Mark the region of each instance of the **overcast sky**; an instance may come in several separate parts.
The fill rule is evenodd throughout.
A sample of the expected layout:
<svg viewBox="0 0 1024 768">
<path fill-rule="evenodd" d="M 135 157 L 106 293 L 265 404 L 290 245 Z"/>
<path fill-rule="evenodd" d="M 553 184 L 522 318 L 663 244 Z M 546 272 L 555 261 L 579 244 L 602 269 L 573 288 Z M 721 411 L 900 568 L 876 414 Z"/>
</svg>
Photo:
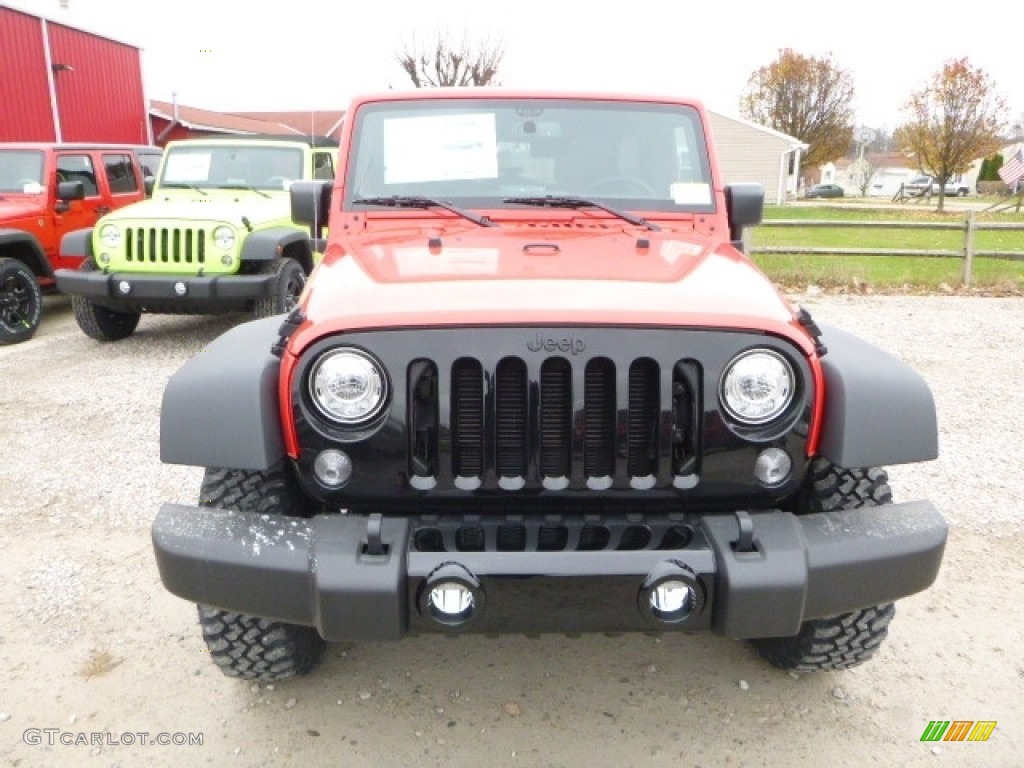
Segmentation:
<svg viewBox="0 0 1024 768">
<path fill-rule="evenodd" d="M 715 111 L 738 115 L 738 101 L 752 72 L 775 59 L 780 48 L 789 47 L 808 55 L 828 54 L 855 77 L 855 109 L 861 123 L 892 128 L 902 120 L 901 107 L 948 59 L 965 56 L 989 73 L 1011 106 L 1007 117 L 1017 122 L 1024 111 L 1024 5 L 1018 0 L 948 4 L 910 0 L 732 2 L 637 0 L 599 3 L 564 0 L 465 1 L 461 0 L 282 1 L 200 0 L 66 0 L 67 10 L 60 0 L 3 0 L 8 4 L 143 47 L 144 82 L 149 97 L 169 101 L 175 91 L 181 104 L 221 111 L 293 109 L 344 109 L 354 93 L 410 87 L 395 61 L 395 53 L 411 41 L 430 42 L 441 31 L 447 38 L 503 41 L 505 52 L 498 79 L 509 87 L 651 92 L 696 97 Z"/>
</svg>

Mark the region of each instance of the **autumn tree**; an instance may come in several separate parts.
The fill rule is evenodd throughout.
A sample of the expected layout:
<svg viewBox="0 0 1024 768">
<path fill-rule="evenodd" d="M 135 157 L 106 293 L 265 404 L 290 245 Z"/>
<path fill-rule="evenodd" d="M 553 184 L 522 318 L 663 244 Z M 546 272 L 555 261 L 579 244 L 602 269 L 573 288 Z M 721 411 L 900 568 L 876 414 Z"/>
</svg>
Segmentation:
<svg viewBox="0 0 1024 768">
<path fill-rule="evenodd" d="M 992 153 L 1000 144 L 999 135 L 1004 126 L 1005 100 L 995 92 L 994 83 L 987 73 L 971 65 L 966 58 L 948 60 L 921 90 L 912 94 L 904 108 L 908 121 L 896 129 L 895 137 L 902 149 L 915 155 L 921 171 L 936 177 L 939 197 L 938 210 L 944 210 L 945 183 L 956 174 L 966 171 L 977 158 Z"/>
<path fill-rule="evenodd" d="M 415 41 L 405 45 L 396 56 L 398 63 L 416 88 L 451 86 L 475 86 L 498 85 L 496 78 L 504 53 L 503 43 L 486 40 L 474 45 L 466 36 L 457 44 L 451 42 L 439 32 L 434 40 L 425 46 L 418 45 Z"/>
<path fill-rule="evenodd" d="M 803 161 L 809 166 L 816 167 L 843 156 L 853 140 L 853 105 L 854 87 L 851 75 L 836 64 L 829 55 L 822 57 L 805 56 L 790 49 L 782 49 L 775 61 L 755 71 L 751 76 L 740 103 L 741 114 L 751 120 L 797 138 L 809 145 Z"/>
</svg>

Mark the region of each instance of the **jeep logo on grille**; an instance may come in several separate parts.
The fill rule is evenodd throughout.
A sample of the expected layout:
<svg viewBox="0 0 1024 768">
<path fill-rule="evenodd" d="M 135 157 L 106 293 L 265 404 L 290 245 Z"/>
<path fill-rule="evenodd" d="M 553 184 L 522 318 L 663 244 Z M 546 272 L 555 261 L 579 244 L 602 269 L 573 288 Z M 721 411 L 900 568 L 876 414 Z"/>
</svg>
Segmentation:
<svg viewBox="0 0 1024 768">
<path fill-rule="evenodd" d="M 538 332 L 535 337 L 527 343 L 527 347 L 530 351 L 537 352 L 543 350 L 551 352 L 561 351 L 576 355 L 585 351 L 586 346 L 584 341 L 574 336 L 545 336 Z"/>
</svg>

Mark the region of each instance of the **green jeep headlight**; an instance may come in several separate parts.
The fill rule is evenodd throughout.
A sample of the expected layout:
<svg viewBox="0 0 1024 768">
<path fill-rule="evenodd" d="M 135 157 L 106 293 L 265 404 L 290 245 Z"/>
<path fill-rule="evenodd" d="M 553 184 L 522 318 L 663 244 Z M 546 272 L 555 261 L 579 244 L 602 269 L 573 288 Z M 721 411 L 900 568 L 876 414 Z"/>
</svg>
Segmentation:
<svg viewBox="0 0 1024 768">
<path fill-rule="evenodd" d="M 213 232 L 213 240 L 217 248 L 226 251 L 234 249 L 236 240 L 236 235 L 234 229 L 229 226 L 219 226 Z"/>
<path fill-rule="evenodd" d="M 121 233 L 117 226 L 110 224 L 105 224 L 100 230 L 100 240 L 104 247 L 114 249 L 120 245 L 121 241 Z"/>
</svg>

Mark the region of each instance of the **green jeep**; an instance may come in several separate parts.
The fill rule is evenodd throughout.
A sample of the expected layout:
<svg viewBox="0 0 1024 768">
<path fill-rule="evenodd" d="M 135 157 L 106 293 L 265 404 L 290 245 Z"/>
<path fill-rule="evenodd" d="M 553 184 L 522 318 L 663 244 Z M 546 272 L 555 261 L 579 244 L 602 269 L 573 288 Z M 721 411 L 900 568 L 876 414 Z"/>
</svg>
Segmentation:
<svg viewBox="0 0 1024 768">
<path fill-rule="evenodd" d="M 169 142 L 150 199 L 115 211 L 101 218 L 93 228 L 72 231 L 61 240 L 61 255 L 84 257 L 80 268 L 56 270 L 58 290 L 70 295 L 77 324 L 88 336 L 101 341 L 116 341 L 134 333 L 142 313 L 203 314 L 249 311 L 259 318 L 288 312 L 295 304 L 320 254 L 311 245 L 309 231 L 291 221 L 289 188 L 294 180 L 333 179 L 337 148 L 335 141 L 298 137 L 231 137 Z"/>
</svg>

